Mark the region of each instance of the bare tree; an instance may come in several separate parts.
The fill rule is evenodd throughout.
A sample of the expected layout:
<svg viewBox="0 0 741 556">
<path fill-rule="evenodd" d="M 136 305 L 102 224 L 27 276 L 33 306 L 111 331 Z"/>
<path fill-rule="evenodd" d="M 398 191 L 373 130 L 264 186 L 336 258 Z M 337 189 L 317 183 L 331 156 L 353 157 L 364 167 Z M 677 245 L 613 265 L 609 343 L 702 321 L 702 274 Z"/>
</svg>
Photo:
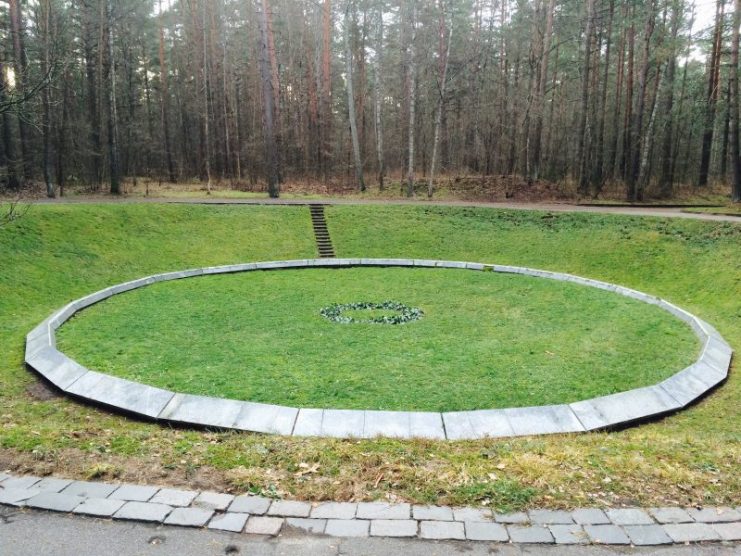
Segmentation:
<svg viewBox="0 0 741 556">
<path fill-rule="evenodd" d="M 348 103 L 348 115 L 350 127 L 353 150 L 355 171 L 357 186 L 360 191 L 365 191 L 365 185 L 363 175 L 363 166 L 358 135 L 357 122 L 355 108 L 353 85 L 353 78 L 352 55 L 349 38 L 351 22 L 349 12 L 350 14 L 351 1 L 347 2 L 344 17 L 344 39 L 346 74 L 346 84 Z"/>
<path fill-rule="evenodd" d="M 416 120 L 415 116 L 417 92 L 416 77 L 415 43 L 416 37 L 416 25 L 417 11 L 416 0 L 411 0 L 411 12 L 409 20 L 410 28 L 410 35 L 408 47 L 408 101 L 409 113 L 408 136 L 408 151 L 407 184 L 406 193 L 408 197 L 414 196 L 415 176 L 414 172 L 415 154 L 415 132 Z"/>
<path fill-rule="evenodd" d="M 739 28 L 741 25 L 741 0 L 735 0 L 735 8 L 733 16 L 733 24 L 731 48 L 731 69 L 730 73 L 731 93 L 730 111 L 731 121 L 730 125 L 731 141 L 731 157 L 732 181 L 731 194 L 733 202 L 741 202 L 741 169 L 739 127 L 739 85 L 738 81 L 739 61 Z"/>
<path fill-rule="evenodd" d="M 271 198 L 278 198 L 280 190 L 280 172 L 274 121 L 274 102 L 273 77 L 271 67 L 271 58 L 269 54 L 269 31 L 268 20 L 269 0 L 261 0 L 261 8 L 258 14 L 261 38 L 260 45 L 260 77 L 262 84 L 263 119 L 266 174 L 268 186 L 268 193 Z"/>
<path fill-rule="evenodd" d="M 446 86 L 450 52 L 453 30 L 453 23 L 452 18 L 449 24 L 446 23 L 447 16 L 444 4 L 444 0 L 439 0 L 440 13 L 439 20 L 439 32 L 441 48 L 439 54 L 439 68 L 438 99 L 437 105 L 433 139 L 433 147 L 429 175 L 427 192 L 428 198 L 432 198 L 434 191 L 434 180 L 437 162 L 440 137 L 440 132 L 445 104 Z M 445 39 L 445 29 L 447 24 L 448 27 L 447 39 Z M 442 44 L 445 44 L 445 51 L 442 50 Z"/>
</svg>

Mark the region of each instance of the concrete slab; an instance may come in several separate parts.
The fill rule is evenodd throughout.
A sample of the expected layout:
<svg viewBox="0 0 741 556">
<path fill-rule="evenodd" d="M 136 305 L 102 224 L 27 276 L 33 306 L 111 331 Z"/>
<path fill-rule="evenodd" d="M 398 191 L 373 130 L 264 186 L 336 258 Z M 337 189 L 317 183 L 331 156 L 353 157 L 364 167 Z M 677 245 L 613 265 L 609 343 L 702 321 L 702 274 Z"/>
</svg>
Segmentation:
<svg viewBox="0 0 741 556">
<path fill-rule="evenodd" d="M 397 438 L 409 438 L 411 434 L 410 425 L 410 417 L 409 413 L 400 411 L 370 411 L 365 411 L 363 437 L 366 438 L 384 437 Z"/>
<path fill-rule="evenodd" d="M 243 402 L 231 400 L 185 394 L 175 394 L 159 414 L 157 418 L 165 420 L 211 427 L 224 428 L 232 428 L 243 406 Z"/>
<path fill-rule="evenodd" d="M 25 505 L 29 507 L 54 511 L 63 512 L 70 512 L 82 502 L 82 499 L 76 496 L 65 494 L 49 492 L 42 492 L 27 500 Z"/>
<path fill-rule="evenodd" d="M 528 512 L 531 522 L 535 524 L 547 525 L 554 524 L 573 524 L 574 522 L 571 513 L 567 511 L 557 510 L 538 509 L 536 510 L 532 510 Z"/>
<path fill-rule="evenodd" d="M 412 438 L 437 439 L 445 439 L 445 430 L 442 417 L 440 413 L 426 412 L 409 412 L 410 424 L 410 434 Z"/>
<path fill-rule="evenodd" d="M 730 522 L 741 521 L 741 511 L 728 507 L 710 507 L 706 508 L 691 508 L 686 511 L 696 522 L 709 523 Z M 35 489 L 40 486 L 35 485 Z"/>
<path fill-rule="evenodd" d="M 512 525 L 508 525 L 507 530 L 510 538 L 512 542 L 522 543 L 545 544 L 553 544 L 555 541 L 551 533 L 547 527 L 539 525 L 532 526 Z"/>
<path fill-rule="evenodd" d="M 651 516 L 647 512 L 642 509 L 636 508 L 617 508 L 606 510 L 606 513 L 614 525 L 650 525 L 655 523 Z"/>
<path fill-rule="evenodd" d="M 610 524 L 611 522 L 605 513 L 601 509 L 595 508 L 580 508 L 572 511 L 571 513 L 575 523 L 584 525 L 587 524 L 591 525 L 594 524 Z"/>
<path fill-rule="evenodd" d="M 467 540 L 498 542 L 508 542 L 509 536 L 504 525 L 488 522 L 469 521 L 465 523 L 465 532 Z"/>
<path fill-rule="evenodd" d="M 294 425 L 298 414 L 298 409 L 289 407 L 249 402 L 244 402 L 234 424 L 234 428 L 241 430 L 245 430 L 264 433 L 286 435 L 291 435 L 294 429 Z"/>
<path fill-rule="evenodd" d="M 15 506 L 23 506 L 27 500 L 41 493 L 41 491 L 33 488 L 7 488 L 0 488 L 0 504 L 3 504 Z"/>
<path fill-rule="evenodd" d="M 112 517 L 123 505 L 126 501 L 101 498 L 87 498 L 80 505 L 73 509 L 73 513 L 98 517 Z"/>
<path fill-rule="evenodd" d="M 326 527 L 327 519 L 302 518 L 286 518 L 286 525 L 289 527 L 310 533 L 317 534 L 323 534 Z"/>
<path fill-rule="evenodd" d="M 5 489 L 28 489 L 35 486 L 42 480 L 40 477 L 32 476 L 18 476 L 14 477 L 6 478 L 3 482 L 2 487 Z"/>
<path fill-rule="evenodd" d="M 68 393 L 112 407 L 121 409 L 152 418 L 156 418 L 174 395 L 172 392 L 104 374 L 92 371 L 88 371 L 65 389 Z"/>
<path fill-rule="evenodd" d="M 158 492 L 159 488 L 145 485 L 133 485 L 125 484 L 120 486 L 107 497 L 110 499 L 129 501 L 137 501 L 144 502 L 148 501 Z"/>
<path fill-rule="evenodd" d="M 419 525 L 419 537 L 424 539 L 443 540 L 466 540 L 464 523 L 460 522 L 430 521 L 421 521 Z"/>
<path fill-rule="evenodd" d="M 362 438 L 364 429 L 365 412 L 358 410 L 347 410 L 325 409 L 322 422 L 322 436 L 341 438 Z"/>
<path fill-rule="evenodd" d="M 493 438 L 513 436 L 514 432 L 508 418 L 506 410 L 480 410 L 469 412 L 469 417 L 474 433 L 474 438 Z"/>
<path fill-rule="evenodd" d="M 262 515 L 266 513 L 272 501 L 270 499 L 262 497 L 249 495 L 242 495 L 236 497 L 227 510 L 230 512 L 245 513 L 255 515 Z"/>
<path fill-rule="evenodd" d="M 381 502 L 362 502 L 357 505 L 356 517 L 360 519 L 410 519 L 411 513 L 411 508 L 410 504 L 404 503 L 393 504 Z"/>
<path fill-rule="evenodd" d="M 192 507 L 179 507 L 174 509 L 167 517 L 163 523 L 170 525 L 193 527 L 202 527 L 206 525 L 214 514 L 214 510 Z"/>
<path fill-rule="evenodd" d="M 68 486 L 74 481 L 66 479 L 60 479 L 52 477 L 46 477 L 33 485 L 33 488 L 38 489 L 41 491 L 50 492 L 59 492 Z"/>
<path fill-rule="evenodd" d="M 223 493 L 205 491 L 199 494 L 193 502 L 193 506 L 208 509 L 223 511 L 229 506 L 234 499 L 234 495 Z"/>
<path fill-rule="evenodd" d="M 284 522 L 283 518 L 256 516 L 250 516 L 245 527 L 245 533 L 261 535 L 275 536 L 279 534 Z"/>
<path fill-rule="evenodd" d="M 327 520 L 324 533 L 327 535 L 337 537 L 368 537 L 369 533 L 370 521 L 366 520 L 359 520 L 355 519 L 351 520 L 338 520 L 331 519 Z"/>
<path fill-rule="evenodd" d="M 417 520 L 389 520 L 377 519 L 371 521 L 370 528 L 370 536 L 383 537 L 406 538 L 416 537 L 417 533 Z"/>
<path fill-rule="evenodd" d="M 660 383 L 660 386 L 665 390 L 684 407 L 685 407 L 703 395 L 710 389 L 724 380 L 725 376 L 703 363 L 695 363 Z"/>
<path fill-rule="evenodd" d="M 190 505 L 196 497 L 198 493 L 195 491 L 166 488 L 161 488 L 150 500 L 151 503 L 160 504 L 178 507 L 185 507 Z"/>
<path fill-rule="evenodd" d="M 249 516 L 249 514 L 243 513 L 227 512 L 229 513 L 219 514 L 215 515 L 208 524 L 208 528 L 223 531 L 235 532 L 237 533 L 243 530 Z"/>
<path fill-rule="evenodd" d="M 633 545 L 638 546 L 648 546 L 669 544 L 673 543 L 671 539 L 660 525 L 628 525 L 623 528 L 629 537 Z"/>
<path fill-rule="evenodd" d="M 31 358 L 26 360 L 27 363 L 48 380 L 63 391 L 89 371 L 52 347 L 48 346 L 37 351 Z"/>
<path fill-rule="evenodd" d="M 298 412 L 296 420 L 292 434 L 295 436 L 321 436 L 322 424 L 324 410 L 320 409 L 313 409 L 301 408 Z"/>
<path fill-rule="evenodd" d="M 650 508 L 647 510 L 657 522 L 662 524 L 679 523 L 690 523 L 694 521 L 690 515 L 684 509 L 676 507 L 663 507 L 661 508 Z"/>
<path fill-rule="evenodd" d="M 62 494 L 87 498 L 106 498 L 119 487 L 118 485 L 89 481 L 74 481 L 61 491 Z"/>
<path fill-rule="evenodd" d="M 528 435 L 561 433 L 584 432 L 584 427 L 568 405 L 552 405 L 548 406 L 541 406 L 505 409 L 504 412 L 515 435 Z"/>
<path fill-rule="evenodd" d="M 625 545 L 630 544 L 631 541 L 623 529 L 616 525 L 585 525 L 584 529 L 591 541 L 597 544 L 604 544 Z"/>
<path fill-rule="evenodd" d="M 337 519 L 351 519 L 355 517 L 357 508 L 357 503 L 345 502 L 322 502 L 313 507 L 310 514 L 312 518 Z"/>
<path fill-rule="evenodd" d="M 173 509 L 169 506 L 145 502 L 139 502 L 134 501 L 127 502 L 114 514 L 113 518 L 118 519 L 142 521 L 159 523 L 163 522 L 166 517 Z"/>
<path fill-rule="evenodd" d="M 469 417 L 469 412 L 448 412 L 441 414 L 444 425 L 445 432 L 447 440 L 459 440 L 477 438 Z"/>
<path fill-rule="evenodd" d="M 307 502 L 288 500 L 274 500 L 267 512 L 267 515 L 287 517 L 299 517 L 304 518 L 308 517 L 311 512 L 312 508 L 311 504 Z"/>
<path fill-rule="evenodd" d="M 667 524 L 663 525 L 663 529 L 674 542 L 679 543 L 688 543 L 708 541 L 713 541 L 722 540 L 719 532 L 708 524 L 702 523 L 685 523 L 683 524 Z"/>
<path fill-rule="evenodd" d="M 589 540 L 581 525 L 575 524 L 554 524 L 547 526 L 553 536 L 556 544 L 587 544 Z"/>
<path fill-rule="evenodd" d="M 571 408 L 587 430 L 594 430 L 616 425 L 629 423 L 638 420 L 661 415 L 678 409 L 682 406 L 664 390 L 659 385 L 631 390 L 611 395 L 578 402 L 570 404 Z"/>
<path fill-rule="evenodd" d="M 412 515 L 414 519 L 432 521 L 451 521 L 455 520 L 452 508 L 444 506 L 428 506 L 414 505 L 412 508 Z"/>
</svg>

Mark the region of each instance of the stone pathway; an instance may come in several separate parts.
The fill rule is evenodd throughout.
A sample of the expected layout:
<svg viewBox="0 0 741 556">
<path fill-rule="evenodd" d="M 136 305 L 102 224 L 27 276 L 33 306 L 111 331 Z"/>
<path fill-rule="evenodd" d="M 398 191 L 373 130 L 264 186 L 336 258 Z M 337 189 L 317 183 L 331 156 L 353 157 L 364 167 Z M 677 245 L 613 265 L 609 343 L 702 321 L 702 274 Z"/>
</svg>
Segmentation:
<svg viewBox="0 0 741 556">
<path fill-rule="evenodd" d="M 309 206 L 314 234 L 317 245 L 318 253 L 320 258 L 331 258 L 335 257 L 334 249 L 330 238 L 324 213 L 324 205 L 312 203 Z"/>
<path fill-rule="evenodd" d="M 76 481 L 0 473 L 0 504 L 88 516 L 208 529 L 273 537 L 291 530 L 343 538 L 364 537 L 409 538 L 436 540 L 458 540 L 509 543 L 576 545 L 591 544 L 648 546 L 704 542 L 741 541 L 741 507 L 667 508 L 629 508 L 609 509 L 583 508 L 570 511 L 544 509 L 505 514 L 483 508 L 412 505 L 407 503 L 304 502 L 287 500 L 274 500 L 258 496 L 182 490 L 139 485 Z"/>
</svg>

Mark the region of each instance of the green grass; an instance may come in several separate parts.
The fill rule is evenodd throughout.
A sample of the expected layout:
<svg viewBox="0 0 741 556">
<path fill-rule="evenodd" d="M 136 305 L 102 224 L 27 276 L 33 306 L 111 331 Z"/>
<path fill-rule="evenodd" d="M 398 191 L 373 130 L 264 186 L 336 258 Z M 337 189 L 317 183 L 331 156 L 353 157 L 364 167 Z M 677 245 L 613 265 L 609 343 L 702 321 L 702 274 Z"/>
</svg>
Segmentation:
<svg viewBox="0 0 741 556">
<path fill-rule="evenodd" d="M 399 269 L 358 268 L 289 270 L 203 277 L 158 284 L 115 297 L 88 310 L 61 328 L 58 343 L 66 353 L 90 368 L 161 387 L 189 393 L 304 407 L 437 411 L 447 411 L 565 403 L 651 384 L 667 377 L 694 361 L 698 345 L 689 327 L 658 308 L 605 291 L 572 284 L 529 277 L 448 269 Z M 320 309 L 333 303 L 398 300 L 425 311 L 422 319 L 401 325 L 333 322 L 320 315 Z"/>
<path fill-rule="evenodd" d="M 499 508 L 647 505 L 741 505 L 741 436 L 738 425 L 741 389 L 736 358 L 728 382 L 694 407 L 651 424 L 618 432 L 459 442 L 305 439 L 244 433 L 176 430 L 123 417 L 61 397 L 46 398 L 37 391 L 37 378 L 22 365 L 24 335 L 54 310 L 70 300 L 103 287 L 156 272 L 256 260 L 304 258 L 315 254 L 307 209 L 296 207 L 216 207 L 113 204 L 107 205 L 37 206 L 20 220 L 0 230 L 0 470 L 78 478 L 98 476 L 117 481 L 165 484 L 187 488 L 249 492 L 314 500 L 396 500 L 457 505 L 484 504 Z M 464 208 L 350 206 L 327 208 L 328 225 L 339 256 L 410 256 L 506 263 L 568 272 L 622 284 L 666 298 L 714 324 L 737 351 L 741 346 L 741 228 L 738 224 L 589 214 L 556 214 Z"/>
</svg>

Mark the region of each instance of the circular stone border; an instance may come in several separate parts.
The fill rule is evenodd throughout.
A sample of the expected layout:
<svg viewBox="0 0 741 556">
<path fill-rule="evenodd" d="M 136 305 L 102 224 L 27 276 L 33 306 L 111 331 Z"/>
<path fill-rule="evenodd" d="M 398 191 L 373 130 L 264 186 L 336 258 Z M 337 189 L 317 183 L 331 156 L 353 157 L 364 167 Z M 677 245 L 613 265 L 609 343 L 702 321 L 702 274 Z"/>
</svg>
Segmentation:
<svg viewBox="0 0 741 556">
<path fill-rule="evenodd" d="M 343 324 L 359 323 L 374 324 L 383 324 L 400 325 L 419 320 L 424 314 L 422 310 L 415 307 L 411 307 L 402 303 L 393 301 L 385 301 L 380 303 L 370 302 L 358 302 L 339 304 L 333 304 L 320 310 L 320 314 L 331 322 Z M 368 319 L 356 319 L 351 317 L 343 316 L 343 312 L 351 310 L 364 310 L 367 309 L 379 309 L 395 311 L 397 314 L 390 316 L 385 316 Z"/>
<path fill-rule="evenodd" d="M 262 262 L 202 268 L 154 275 L 109 287 L 72 302 L 55 312 L 26 336 L 25 363 L 69 396 L 158 422 L 222 429 L 231 429 L 288 435 L 351 438 L 395 437 L 461 440 L 526 435 L 579 432 L 618 428 L 655 418 L 683 409 L 726 380 L 734 351 L 712 326 L 688 312 L 664 300 L 626 287 L 566 274 L 520 267 L 466 262 L 408 259 L 335 258 Z M 177 393 L 86 369 L 56 349 L 55 330 L 80 310 L 115 295 L 154 283 L 204 275 L 263 270 L 309 268 L 342 268 L 358 266 L 448 268 L 516 274 L 569 282 L 610 291 L 660 307 L 690 325 L 702 344 L 702 353 L 693 364 L 660 383 L 619 393 L 566 404 L 517 408 L 448 412 L 418 412 L 298 408 Z"/>
</svg>

